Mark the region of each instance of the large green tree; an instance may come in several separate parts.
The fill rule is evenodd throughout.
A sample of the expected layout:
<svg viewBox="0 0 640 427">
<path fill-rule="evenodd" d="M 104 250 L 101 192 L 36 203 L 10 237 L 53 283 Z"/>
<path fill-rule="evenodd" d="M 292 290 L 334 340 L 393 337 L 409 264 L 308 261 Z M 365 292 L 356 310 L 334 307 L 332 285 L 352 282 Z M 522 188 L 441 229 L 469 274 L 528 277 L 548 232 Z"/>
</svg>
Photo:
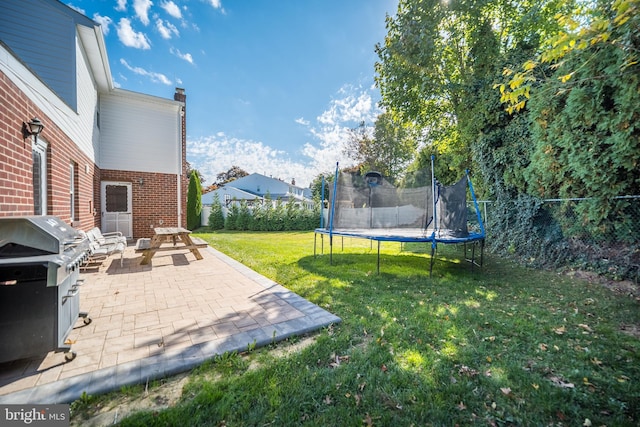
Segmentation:
<svg viewBox="0 0 640 427">
<path fill-rule="evenodd" d="M 425 150 L 446 156 L 449 169 L 457 174 L 472 166 L 471 147 L 487 128 L 499 122 L 501 113 L 496 107 L 498 95 L 489 91 L 499 75 L 497 65 L 502 66 L 510 53 L 546 34 L 552 34 L 557 25 L 553 17 L 556 12 L 570 6 L 571 2 L 556 0 L 449 0 L 400 0 L 396 17 L 387 17 L 388 33 L 383 44 L 376 47 L 379 58 L 376 68 L 376 81 L 381 90 L 383 107 L 398 121 L 415 124 L 421 131 Z"/>
<path fill-rule="evenodd" d="M 418 134 L 412 125 L 395 121 L 391 113 L 382 113 L 377 117 L 372 129 L 363 122 L 356 128 L 351 130 L 345 153 L 357 162 L 362 172 L 374 170 L 379 172 L 392 181 L 396 181 L 403 173 L 410 162 L 414 157 L 418 143 Z"/>
</svg>

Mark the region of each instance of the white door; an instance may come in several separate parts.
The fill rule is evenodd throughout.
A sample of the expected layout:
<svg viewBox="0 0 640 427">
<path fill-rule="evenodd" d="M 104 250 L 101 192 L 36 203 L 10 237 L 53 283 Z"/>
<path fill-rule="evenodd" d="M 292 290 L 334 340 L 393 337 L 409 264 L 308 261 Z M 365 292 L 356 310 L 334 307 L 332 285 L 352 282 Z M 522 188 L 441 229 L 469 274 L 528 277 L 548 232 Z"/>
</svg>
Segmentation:
<svg viewBox="0 0 640 427">
<path fill-rule="evenodd" d="M 115 182 L 103 181 L 101 184 L 101 190 L 102 200 L 101 204 L 102 210 L 101 214 L 102 218 L 102 232 L 104 233 L 120 231 L 126 238 L 132 238 L 132 184 L 125 182 Z"/>
</svg>

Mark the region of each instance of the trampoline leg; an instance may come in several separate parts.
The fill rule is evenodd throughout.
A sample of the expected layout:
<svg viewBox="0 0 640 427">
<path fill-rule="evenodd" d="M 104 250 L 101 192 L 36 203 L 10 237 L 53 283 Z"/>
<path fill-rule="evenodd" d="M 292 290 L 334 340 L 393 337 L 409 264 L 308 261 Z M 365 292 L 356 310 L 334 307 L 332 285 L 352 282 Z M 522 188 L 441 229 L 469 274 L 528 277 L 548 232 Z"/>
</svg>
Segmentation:
<svg viewBox="0 0 640 427">
<path fill-rule="evenodd" d="M 436 246 L 435 242 L 433 243 L 432 244 L 431 258 L 430 263 L 430 276 L 428 277 L 432 278 L 432 270 L 435 256 Z"/>
<path fill-rule="evenodd" d="M 473 242 L 472 249 L 471 248 L 472 253 L 471 262 L 471 269 L 473 272 L 475 261 L 475 254 L 476 242 Z"/>
<path fill-rule="evenodd" d="M 480 242 L 481 251 L 480 258 L 480 267 L 484 266 L 483 265 L 483 257 L 484 251 L 485 241 L 483 238 Z"/>
<path fill-rule="evenodd" d="M 314 233 L 314 259 L 316 256 L 316 247 L 317 237 L 317 233 Z"/>
<path fill-rule="evenodd" d="M 329 237 L 330 255 L 330 265 L 332 265 L 332 256 L 333 240 L 333 236 L 331 236 Z"/>
<path fill-rule="evenodd" d="M 380 241 L 377 241 L 378 245 L 377 262 L 377 273 L 379 276 L 380 270 Z M 372 245 L 372 240 L 371 243 Z"/>
</svg>

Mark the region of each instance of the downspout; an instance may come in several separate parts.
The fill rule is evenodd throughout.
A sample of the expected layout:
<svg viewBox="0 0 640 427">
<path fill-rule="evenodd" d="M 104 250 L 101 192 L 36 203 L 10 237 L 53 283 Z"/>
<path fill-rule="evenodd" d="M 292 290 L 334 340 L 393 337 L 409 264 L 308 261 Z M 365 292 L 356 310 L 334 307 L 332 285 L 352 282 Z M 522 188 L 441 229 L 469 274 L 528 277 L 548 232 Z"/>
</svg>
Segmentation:
<svg viewBox="0 0 640 427">
<path fill-rule="evenodd" d="M 184 88 L 175 88 L 174 100 L 180 102 L 179 111 L 179 121 L 180 145 L 178 149 L 178 155 L 180 160 L 180 164 L 177 176 L 177 212 L 178 226 L 182 228 L 183 220 L 182 212 L 183 206 L 182 199 L 184 194 L 183 185 L 186 161 L 186 96 Z"/>
</svg>

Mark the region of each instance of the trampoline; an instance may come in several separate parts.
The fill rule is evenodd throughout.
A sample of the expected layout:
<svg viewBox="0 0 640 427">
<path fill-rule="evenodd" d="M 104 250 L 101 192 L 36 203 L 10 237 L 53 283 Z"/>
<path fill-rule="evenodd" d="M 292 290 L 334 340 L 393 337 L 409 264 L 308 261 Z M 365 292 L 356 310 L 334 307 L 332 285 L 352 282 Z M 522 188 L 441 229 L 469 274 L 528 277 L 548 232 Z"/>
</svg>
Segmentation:
<svg viewBox="0 0 640 427">
<path fill-rule="evenodd" d="M 314 257 L 317 251 L 317 235 L 321 237 L 321 251 L 324 252 L 324 236 L 329 236 L 330 261 L 333 265 L 333 241 L 335 236 L 366 239 L 377 242 L 377 272 L 380 272 L 380 242 L 425 243 L 431 244 L 431 257 L 429 271 L 431 276 L 438 244 L 465 244 L 465 259 L 473 265 L 482 266 L 484 249 L 485 229 L 468 170 L 456 184 L 445 186 L 438 182 L 433 174 L 433 156 L 430 170 L 422 170 L 408 173 L 399 184 L 393 185 L 377 172 L 369 172 L 364 175 L 350 172 L 340 172 L 337 164 L 333 185 L 329 192 L 329 207 L 321 213 L 320 227 L 315 229 L 314 242 Z M 466 258 L 467 244 L 471 245 L 471 258 Z M 479 260 L 476 260 L 476 249 L 479 245 Z"/>
</svg>

